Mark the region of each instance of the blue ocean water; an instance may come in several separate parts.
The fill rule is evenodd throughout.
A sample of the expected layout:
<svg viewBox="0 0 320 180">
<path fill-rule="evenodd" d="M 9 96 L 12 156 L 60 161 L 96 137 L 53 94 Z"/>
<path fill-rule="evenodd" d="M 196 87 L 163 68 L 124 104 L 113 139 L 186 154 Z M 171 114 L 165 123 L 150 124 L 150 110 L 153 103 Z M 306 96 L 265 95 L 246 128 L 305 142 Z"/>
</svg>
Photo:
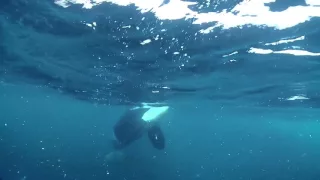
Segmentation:
<svg viewBox="0 0 320 180">
<path fill-rule="evenodd" d="M 103 180 L 159 180 L 167 179 L 196 180 L 320 180 L 320 102 L 320 63 L 320 44 L 317 39 L 320 35 L 320 3 L 316 0 L 243 0 L 207 1 L 156 0 L 152 1 L 116 0 L 28 0 L 2 0 L 0 4 L 0 180 Z M 111 142 L 113 136 L 112 127 L 128 108 L 143 103 L 162 103 L 171 107 L 160 123 L 166 138 L 166 148 L 162 150 L 153 149 L 146 136 L 135 142 L 118 154 L 109 155 L 113 150 Z"/>
</svg>

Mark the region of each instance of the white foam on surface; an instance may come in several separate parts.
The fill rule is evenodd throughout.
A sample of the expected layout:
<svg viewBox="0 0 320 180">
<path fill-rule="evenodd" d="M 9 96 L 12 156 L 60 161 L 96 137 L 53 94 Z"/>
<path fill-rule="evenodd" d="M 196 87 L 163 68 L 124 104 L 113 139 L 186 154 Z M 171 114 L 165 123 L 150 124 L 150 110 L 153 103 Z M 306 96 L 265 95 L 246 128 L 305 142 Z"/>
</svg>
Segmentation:
<svg viewBox="0 0 320 180">
<path fill-rule="evenodd" d="M 320 53 L 315 52 L 311 52 L 304 50 L 289 49 L 285 50 L 278 51 L 274 51 L 270 49 L 253 48 L 249 48 L 251 49 L 247 52 L 249 53 L 262 54 L 266 55 L 267 54 L 285 54 L 297 56 L 320 56 Z"/>
<path fill-rule="evenodd" d="M 109 3 L 116 4 L 120 6 L 127 6 L 132 5 L 136 6 L 138 11 L 142 13 L 151 12 L 160 20 L 176 20 L 193 18 L 194 20 L 193 24 L 201 24 L 205 23 L 216 22 L 216 24 L 208 28 L 198 31 L 201 33 L 209 33 L 214 31 L 217 27 L 221 27 L 225 29 L 244 26 L 245 25 L 250 25 L 275 28 L 280 30 L 290 28 L 310 20 L 313 17 L 320 17 L 320 2 L 317 0 L 305 0 L 307 6 L 292 6 L 282 11 L 272 12 L 267 4 L 270 3 L 276 2 L 276 0 L 244 0 L 238 4 L 230 11 L 224 10 L 220 12 L 213 12 L 200 13 L 200 11 L 203 6 L 199 6 L 197 11 L 190 8 L 190 6 L 199 4 L 197 2 L 193 2 L 178 0 L 171 0 L 166 4 L 163 5 L 164 0 L 154 0 L 150 1 L 134 0 L 55 0 L 55 4 L 66 8 L 73 4 L 79 4 L 83 5 L 83 8 L 90 9 L 102 3 Z M 207 7 L 212 4 L 208 1 L 206 5 Z M 219 1 L 215 1 L 211 3 L 219 4 Z"/>
</svg>

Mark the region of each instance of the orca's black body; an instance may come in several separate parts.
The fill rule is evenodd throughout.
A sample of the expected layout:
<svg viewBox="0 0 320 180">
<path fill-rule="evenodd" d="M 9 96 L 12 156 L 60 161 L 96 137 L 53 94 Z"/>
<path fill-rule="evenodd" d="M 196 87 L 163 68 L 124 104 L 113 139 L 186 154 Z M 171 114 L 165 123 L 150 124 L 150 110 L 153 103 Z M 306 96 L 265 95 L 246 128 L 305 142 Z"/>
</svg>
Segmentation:
<svg viewBox="0 0 320 180">
<path fill-rule="evenodd" d="M 148 133 L 148 137 L 150 141 L 154 148 L 161 150 L 165 148 L 165 138 L 161 129 L 158 124 L 150 124 L 150 122 L 147 122 L 142 119 L 142 116 L 150 109 L 146 108 L 140 108 L 138 109 L 131 109 L 126 112 L 118 121 L 115 125 L 113 129 L 116 140 L 114 142 L 114 147 L 117 149 L 122 149 L 126 147 L 136 140 L 142 137 L 146 132 Z"/>
</svg>

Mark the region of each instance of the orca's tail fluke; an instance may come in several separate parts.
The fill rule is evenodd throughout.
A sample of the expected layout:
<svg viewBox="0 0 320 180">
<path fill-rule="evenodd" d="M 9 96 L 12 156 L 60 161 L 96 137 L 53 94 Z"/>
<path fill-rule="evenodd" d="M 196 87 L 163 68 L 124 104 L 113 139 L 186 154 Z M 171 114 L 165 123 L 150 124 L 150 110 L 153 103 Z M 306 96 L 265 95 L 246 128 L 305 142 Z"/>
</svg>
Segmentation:
<svg viewBox="0 0 320 180">
<path fill-rule="evenodd" d="M 161 129 L 158 125 L 157 125 L 150 127 L 148 130 L 148 135 L 149 139 L 151 142 L 153 147 L 157 149 L 162 150 L 165 148 L 165 138 L 163 133 Z"/>
</svg>

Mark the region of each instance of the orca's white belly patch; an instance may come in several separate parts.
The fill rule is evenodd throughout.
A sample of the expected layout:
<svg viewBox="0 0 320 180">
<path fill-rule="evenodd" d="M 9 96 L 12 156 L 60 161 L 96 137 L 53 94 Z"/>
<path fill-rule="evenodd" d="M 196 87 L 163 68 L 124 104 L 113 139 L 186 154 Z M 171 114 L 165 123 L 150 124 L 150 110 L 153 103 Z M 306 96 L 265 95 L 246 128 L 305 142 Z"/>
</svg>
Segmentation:
<svg viewBox="0 0 320 180">
<path fill-rule="evenodd" d="M 147 122 L 150 122 L 156 120 L 161 117 L 164 113 L 166 113 L 169 108 L 169 106 L 163 106 L 161 107 L 152 107 L 147 111 L 143 114 L 142 119 Z"/>
</svg>

